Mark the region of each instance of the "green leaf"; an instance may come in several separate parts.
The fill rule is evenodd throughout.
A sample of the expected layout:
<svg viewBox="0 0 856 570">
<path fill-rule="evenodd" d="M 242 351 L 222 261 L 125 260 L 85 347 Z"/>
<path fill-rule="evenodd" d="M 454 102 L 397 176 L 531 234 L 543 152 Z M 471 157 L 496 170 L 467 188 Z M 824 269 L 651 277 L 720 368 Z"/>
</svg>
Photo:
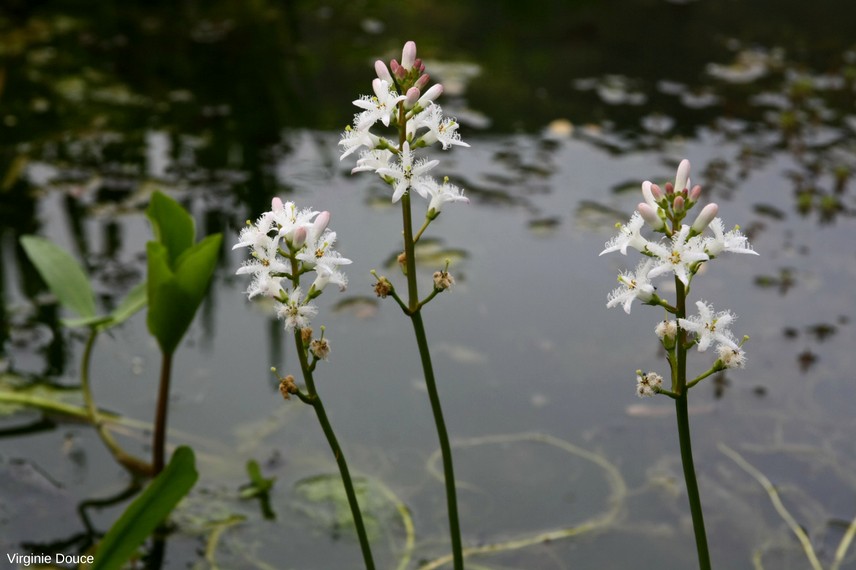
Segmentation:
<svg viewBox="0 0 856 570">
<path fill-rule="evenodd" d="M 80 264 L 66 251 L 45 238 L 29 235 L 20 237 L 21 244 L 29 258 L 50 289 L 56 296 L 61 304 L 84 318 L 95 317 L 96 312 L 94 295 L 88 278 Z"/>
<path fill-rule="evenodd" d="M 70 319 L 63 319 L 62 324 L 67 327 L 71 328 L 84 327 L 92 327 L 96 326 L 103 330 L 109 329 L 122 323 L 128 319 L 145 306 L 147 302 L 147 284 L 144 282 L 135 286 L 114 310 L 110 314 L 84 318 Z"/>
<path fill-rule="evenodd" d="M 188 447 L 182 446 L 175 451 L 169 464 L 131 504 L 111 528 L 98 546 L 91 570 L 117 570 L 130 558 L 140 545 L 162 522 L 194 485 L 198 477 L 193 451 Z"/>
<path fill-rule="evenodd" d="M 175 269 L 176 277 L 181 287 L 185 291 L 200 304 L 206 293 L 215 268 L 222 238 L 221 233 L 208 236 L 183 254 L 176 264 Z"/>
<path fill-rule="evenodd" d="M 158 191 L 153 194 L 146 213 L 153 226 L 153 231 L 156 241 L 164 245 L 168 254 L 168 265 L 173 268 L 180 255 L 193 245 L 195 234 L 195 225 L 192 217 L 177 201 Z"/>
<path fill-rule="evenodd" d="M 192 322 L 196 312 L 206 293 L 215 268 L 222 235 L 216 234 L 206 238 L 183 253 L 174 265 L 173 271 L 167 263 L 167 252 L 165 246 L 156 242 L 149 242 L 147 246 L 149 278 L 148 298 L 149 309 L 147 320 L 149 331 L 157 339 L 162 351 L 170 354 L 174 352 Z"/>
<path fill-rule="evenodd" d="M 121 324 L 147 305 L 147 283 L 143 282 L 133 287 L 119 305 L 110 313 L 111 321 L 108 326 L 111 327 Z"/>
</svg>

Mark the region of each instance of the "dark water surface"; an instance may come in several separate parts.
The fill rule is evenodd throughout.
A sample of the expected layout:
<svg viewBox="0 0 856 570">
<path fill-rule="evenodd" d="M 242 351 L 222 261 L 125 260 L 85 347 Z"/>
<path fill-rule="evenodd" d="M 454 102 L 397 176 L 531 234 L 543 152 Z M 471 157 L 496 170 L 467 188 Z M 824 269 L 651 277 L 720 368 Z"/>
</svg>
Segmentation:
<svg viewBox="0 0 856 570">
<path fill-rule="evenodd" d="M 393 304 L 373 297 L 370 272 L 399 252 L 400 214 L 373 175 L 350 175 L 351 160 L 338 161 L 337 140 L 355 111 L 350 101 L 370 91 L 373 59 L 398 57 L 404 40 L 415 39 L 433 77 L 448 86 L 441 103 L 471 147 L 436 153 L 441 171 L 466 190 L 470 205 L 449 205 L 431 228 L 426 270 L 450 258 L 457 285 L 426 308 L 425 318 L 455 455 L 465 545 L 506 545 L 472 558 L 469 567 L 497 569 L 692 568 L 695 554 L 672 409 L 667 399 L 639 400 L 634 395 L 635 369 L 667 371 L 652 330 L 661 312 L 635 305 L 631 315 L 604 306 L 619 269 L 631 269 L 637 259 L 596 255 L 640 200 L 641 180 L 667 181 L 684 156 L 728 226 L 739 224 L 761 256 L 722 256 L 693 282 L 692 296 L 739 314 L 734 332 L 750 335 L 747 369 L 712 377 L 691 393 L 692 430 L 714 566 L 724 569 L 801 569 L 810 567 L 805 552 L 755 476 L 729 450 L 734 450 L 773 484 L 783 504 L 809 538 L 824 568 L 856 568 L 856 553 L 839 556 L 856 531 L 856 386 L 854 173 L 856 169 L 856 9 L 843 2 L 636 1 L 632 2 L 274 2 L 155 3 L 7 2 L 0 11 L 0 126 L 1 388 L 31 386 L 48 393 L 76 386 L 84 337 L 59 326 L 61 314 L 16 245 L 19 235 L 34 233 L 52 238 L 84 261 L 107 308 L 145 276 L 144 250 L 151 233 L 143 212 L 153 189 L 165 190 L 193 211 L 200 235 L 220 231 L 227 234 L 214 286 L 175 360 L 169 442 L 194 445 L 202 479 L 175 517 L 178 525 L 167 546 L 166 568 L 359 569 L 359 554 L 328 449 L 311 410 L 296 401 L 283 402 L 268 368 L 297 373 L 288 337 L 263 307 L 245 301 L 246 280 L 233 274 L 244 254 L 229 250 L 243 222 L 268 208 L 273 195 L 332 213 L 341 253 L 352 260 L 349 291 L 318 299 L 333 349 L 330 362 L 318 364 L 317 383 L 360 485 L 380 568 L 415 568 L 449 552 L 434 429 L 410 325 Z M 89 507 L 87 502 L 120 494 L 129 482 L 89 427 L 35 412 L 0 407 L 0 552 L 84 552 L 126 506 Z M 140 314 L 96 345 L 92 386 L 99 405 L 131 419 L 118 435 L 132 450 L 146 455 L 160 359 Z M 250 458 L 276 481 L 270 498 L 275 520 L 264 519 L 258 502 L 239 499 Z M 692 352 L 690 369 L 703 371 L 709 357 Z M 538 543 L 515 549 L 507 540 Z"/>
</svg>

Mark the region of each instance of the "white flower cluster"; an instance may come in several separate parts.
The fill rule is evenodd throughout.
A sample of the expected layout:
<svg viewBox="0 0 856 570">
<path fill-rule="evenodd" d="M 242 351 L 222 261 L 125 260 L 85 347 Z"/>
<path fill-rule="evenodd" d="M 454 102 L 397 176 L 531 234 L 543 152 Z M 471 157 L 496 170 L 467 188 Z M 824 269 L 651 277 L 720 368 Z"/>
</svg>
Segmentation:
<svg viewBox="0 0 856 570">
<path fill-rule="evenodd" d="M 619 233 L 607 242 L 600 255 L 616 251 L 626 255 L 629 247 L 646 256 L 632 272 L 622 272 L 618 278 L 620 285 L 609 293 L 607 307 L 621 306 L 629 315 L 634 299 L 647 304 L 669 307 L 656 293 L 652 280 L 671 273 L 687 288 L 702 264 L 726 252 L 757 255 L 738 227 L 727 232 L 721 219 L 717 217 L 718 207 L 714 202 L 703 207 L 691 225 L 683 223 L 688 211 L 697 204 L 701 191 L 700 185 L 692 186 L 689 178 L 690 162 L 684 159 L 679 165 L 674 184 L 668 183 L 663 189 L 647 180 L 641 185 L 644 202 L 640 203 L 628 223 L 618 226 Z M 695 335 L 695 343 L 699 351 L 705 351 L 712 343 L 716 343 L 722 368 L 744 367 L 746 361 L 745 354 L 729 328 L 736 317 L 729 311 L 716 312 L 708 302 L 697 301 L 698 314 L 687 318 L 678 318 L 677 323 L 667 320 L 657 326 L 657 334 L 667 349 L 673 348 L 678 327 Z M 642 236 L 642 229 L 646 224 L 655 232 L 663 234 L 659 239 L 652 240 Z M 650 391 L 642 390 L 640 394 L 649 395 Z M 704 234 L 709 227 L 711 234 Z"/>
<path fill-rule="evenodd" d="M 309 302 L 321 293 L 328 283 L 334 283 L 344 290 L 347 285 L 347 277 L 339 270 L 339 266 L 348 264 L 352 261 L 343 257 L 332 248 L 336 241 L 336 233 L 328 228 L 330 213 L 326 211 L 320 212 L 309 209 L 299 210 L 293 202 L 285 202 L 275 197 L 272 201 L 272 209 L 262 214 L 254 224 L 249 223 L 240 232 L 239 241 L 233 248 L 249 247 L 252 258 L 237 270 L 236 274 L 251 274 L 253 279 L 246 292 L 250 299 L 261 296 L 277 299 L 281 304 L 277 314 L 284 320 L 286 330 L 308 327 L 311 318 L 317 314 L 317 307 Z M 314 271 L 317 276 L 305 296 L 300 286 L 295 284 L 301 274 Z M 283 278 L 290 282 L 283 285 Z"/>
<path fill-rule="evenodd" d="M 373 95 L 362 97 L 352 103 L 363 111 L 356 114 L 352 126 L 347 127 L 338 144 L 344 148 L 340 160 L 361 149 L 357 165 L 351 172 L 372 171 L 393 187 L 392 201 L 397 202 L 405 193 L 412 189 L 429 201 L 429 216 L 436 216 L 446 202 L 468 202 L 461 189 L 445 180 L 441 184 L 426 173 L 439 164 L 437 160 L 426 161 L 415 157 L 414 150 L 439 143 L 445 151 L 453 145 L 469 147 L 460 138 L 457 121 L 444 117 L 440 105 L 434 102 L 443 92 L 442 84 L 436 84 L 422 93 L 430 78 L 424 72 L 425 66 L 416 56 L 416 44 L 410 40 L 404 46 L 401 63 L 391 59 L 389 67 L 379 59 L 375 64 L 377 78 L 372 81 Z M 379 122 L 386 127 L 394 126 L 400 135 L 391 140 L 370 131 Z"/>
</svg>

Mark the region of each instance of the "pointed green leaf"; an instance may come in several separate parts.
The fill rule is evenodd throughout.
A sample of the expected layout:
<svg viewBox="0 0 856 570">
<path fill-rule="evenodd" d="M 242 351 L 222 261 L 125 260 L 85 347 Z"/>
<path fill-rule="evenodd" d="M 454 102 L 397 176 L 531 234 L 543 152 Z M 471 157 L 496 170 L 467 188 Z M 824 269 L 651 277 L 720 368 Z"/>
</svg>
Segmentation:
<svg viewBox="0 0 856 570">
<path fill-rule="evenodd" d="M 75 312 L 82 317 L 94 317 L 96 312 L 94 295 L 88 278 L 80 264 L 66 251 L 45 238 L 29 235 L 20 237 L 21 244 L 30 260 L 34 265 L 45 282 L 63 306 Z"/>
<path fill-rule="evenodd" d="M 208 237 L 183 253 L 176 263 L 174 273 L 167 265 L 167 255 L 165 246 L 156 242 L 147 243 L 149 275 L 149 309 L 147 321 L 150 332 L 157 339 L 162 351 L 170 354 L 174 352 L 190 325 L 199 306 L 203 300 L 215 268 L 222 236 L 218 234 Z"/>
<path fill-rule="evenodd" d="M 175 263 L 181 254 L 193 245 L 195 234 L 195 225 L 192 217 L 177 201 L 158 191 L 153 194 L 146 213 L 153 226 L 153 232 L 156 240 L 165 246 L 168 253 L 168 262 L 170 267 L 174 267 Z"/>
<path fill-rule="evenodd" d="M 197 301 L 197 306 L 202 300 L 207 290 L 215 269 L 222 238 L 221 233 L 208 236 L 190 249 L 178 260 L 175 267 L 176 277 L 181 287 Z"/>
<path fill-rule="evenodd" d="M 176 449 L 169 464 L 131 504 L 114 524 L 98 546 L 91 570 L 118 570 L 133 554 L 144 540 L 156 529 L 194 485 L 198 477 L 193 451 L 189 447 L 183 446 Z"/>
</svg>

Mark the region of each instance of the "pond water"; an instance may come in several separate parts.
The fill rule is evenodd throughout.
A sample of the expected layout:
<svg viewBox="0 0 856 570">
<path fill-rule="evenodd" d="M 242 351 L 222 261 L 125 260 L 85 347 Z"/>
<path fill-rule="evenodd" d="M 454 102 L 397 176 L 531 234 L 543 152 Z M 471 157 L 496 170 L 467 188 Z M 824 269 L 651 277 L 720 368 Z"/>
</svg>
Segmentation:
<svg viewBox="0 0 856 570">
<path fill-rule="evenodd" d="M 457 285 L 426 307 L 424 315 L 456 461 L 464 545 L 496 549 L 470 558 L 469 568 L 692 568 L 696 558 L 670 400 L 635 398 L 635 369 L 667 371 L 652 330 L 662 313 L 636 305 L 631 315 L 604 306 L 617 274 L 637 260 L 597 254 L 639 202 L 641 180 L 667 181 L 683 157 L 728 225 L 740 224 L 760 256 L 724 256 L 695 280 L 692 295 L 739 314 L 734 332 L 749 335 L 747 369 L 711 377 L 690 394 L 694 447 L 714 566 L 732 569 L 809 568 L 805 551 L 746 462 L 767 477 L 827 568 L 849 544 L 856 507 L 856 334 L 854 330 L 856 118 L 856 46 L 853 39 L 854 8 L 833 2 L 545 2 L 538 8 L 513 2 L 335 3 L 99 4 L 98 9 L 50 0 L 38 3 L 10 2 L 0 18 L 0 206 L 2 273 L 1 388 L 29 386 L 76 402 L 84 336 L 59 326 L 60 312 L 21 253 L 18 236 L 33 233 L 52 238 L 85 262 L 104 306 L 111 306 L 144 277 L 149 226 L 142 211 L 156 188 L 178 198 L 195 216 L 199 236 L 221 230 L 226 237 L 213 287 L 175 360 L 169 442 L 195 447 L 201 479 L 176 516 L 163 567 L 359 569 L 359 548 L 342 503 L 335 466 L 311 409 L 280 397 L 270 366 L 298 375 L 289 337 L 264 306 L 246 302 L 246 278 L 234 275 L 245 254 L 230 249 L 243 222 L 268 208 L 272 195 L 332 213 L 341 253 L 354 260 L 346 293 L 328 292 L 318 300 L 334 352 L 316 371 L 317 385 L 360 485 L 379 568 L 430 566 L 449 551 L 436 437 L 411 326 L 392 302 L 373 297 L 371 268 L 398 278 L 389 263 L 400 250 L 400 214 L 375 176 L 350 174 L 351 160 L 338 161 L 337 141 L 359 94 L 369 93 L 373 59 L 396 57 L 404 40 L 415 39 L 431 74 L 448 86 L 441 102 L 471 147 L 436 153 L 442 173 L 464 188 L 472 203 L 449 205 L 429 230 L 425 271 L 450 258 Z M 129 482 L 90 427 L 32 410 L 0 408 L 0 552 L 84 552 L 128 504 L 97 502 L 121 494 Z M 98 405 L 126 417 L 118 436 L 130 449 L 145 455 L 155 399 L 160 356 L 140 314 L 96 344 L 92 380 Z M 259 502 L 239 499 L 251 458 L 276 482 L 269 499 L 275 519 L 265 518 Z M 702 371 L 710 361 L 693 351 L 689 368 Z M 838 568 L 856 568 L 856 554 L 848 550 Z"/>
</svg>

